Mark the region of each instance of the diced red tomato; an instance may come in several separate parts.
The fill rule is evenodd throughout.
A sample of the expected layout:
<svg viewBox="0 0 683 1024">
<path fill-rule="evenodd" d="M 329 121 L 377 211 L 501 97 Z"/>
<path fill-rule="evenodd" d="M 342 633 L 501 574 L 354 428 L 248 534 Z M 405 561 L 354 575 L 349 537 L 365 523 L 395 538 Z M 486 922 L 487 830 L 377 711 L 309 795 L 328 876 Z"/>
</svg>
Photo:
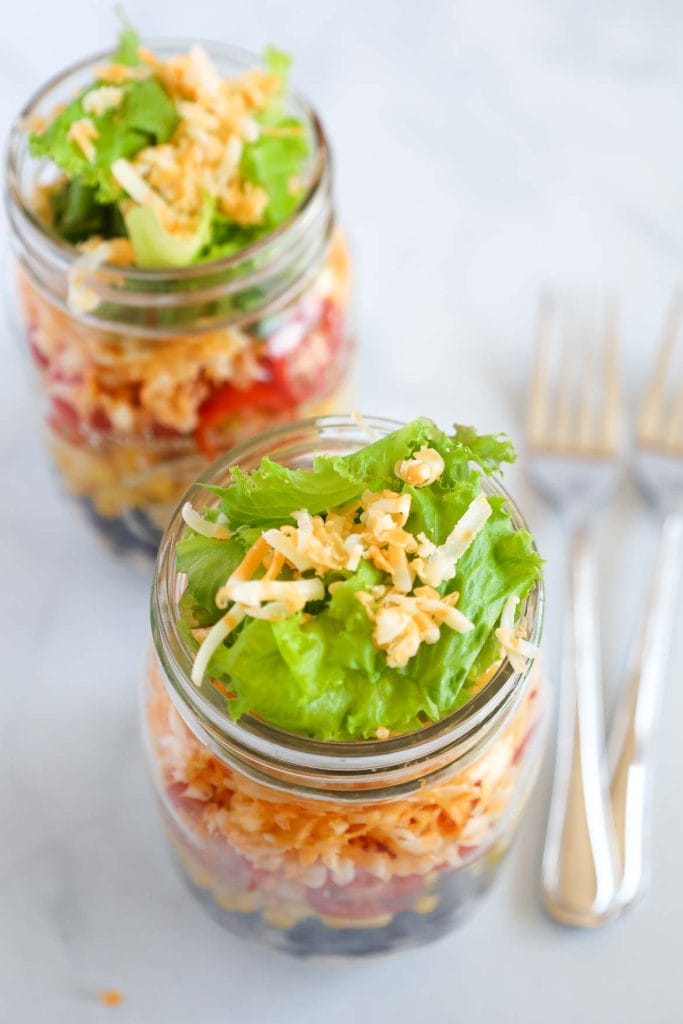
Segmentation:
<svg viewBox="0 0 683 1024">
<path fill-rule="evenodd" d="M 249 861 L 230 846 L 221 835 L 211 838 L 203 838 L 202 843 L 203 848 L 202 860 L 216 880 L 221 880 L 232 889 L 253 892 L 259 889 L 265 878 L 269 877 L 269 873 L 257 868 Z"/>
<path fill-rule="evenodd" d="M 196 431 L 196 439 L 200 450 L 210 458 L 215 457 L 230 441 L 230 428 L 233 422 L 240 420 L 242 414 L 249 410 L 265 415 L 283 413 L 291 407 L 291 401 L 275 382 L 257 381 L 244 391 L 227 383 L 207 398 L 199 409 L 199 424 Z"/>
<path fill-rule="evenodd" d="M 90 419 L 90 424 L 93 429 L 100 433 L 110 432 L 111 428 L 111 420 L 105 411 L 97 408 L 93 413 Z"/>
<path fill-rule="evenodd" d="M 51 382 L 73 386 L 82 384 L 84 379 L 82 372 L 74 372 L 57 366 L 50 369 L 49 377 Z"/>
<path fill-rule="evenodd" d="M 43 353 L 29 336 L 29 346 L 32 357 L 40 369 L 46 369 L 49 365 L 49 361 L 46 355 Z"/>
<path fill-rule="evenodd" d="M 184 819 L 190 821 L 194 824 L 199 824 L 203 810 L 203 805 L 201 801 L 191 798 L 186 795 L 187 787 L 186 783 L 174 783 L 167 788 L 166 793 L 168 798 L 171 803 Z"/>
<path fill-rule="evenodd" d="M 51 400 L 51 404 L 47 419 L 48 426 L 55 434 L 69 442 L 75 444 L 83 441 L 82 420 L 79 414 L 70 404 L 60 397 L 54 396 Z"/>
<path fill-rule="evenodd" d="M 473 845 L 463 844 L 458 844 L 458 853 L 462 858 L 466 858 L 470 856 L 477 851 L 478 847 Z"/>
<path fill-rule="evenodd" d="M 308 890 L 308 901 L 317 912 L 326 916 L 355 919 L 372 918 L 409 909 L 413 903 L 419 890 L 424 884 L 424 878 L 419 875 L 411 875 L 403 877 L 395 877 L 388 881 L 379 880 L 368 874 L 363 874 L 348 885 L 338 886 L 330 881 L 320 888 Z"/>
<path fill-rule="evenodd" d="M 286 355 L 279 357 L 272 357 L 269 361 L 275 383 L 295 403 L 303 402 L 324 390 L 336 362 L 343 341 L 343 321 L 341 309 L 328 300 L 324 300 L 318 321 L 311 327 L 299 345 Z"/>
<path fill-rule="evenodd" d="M 151 428 L 154 437 L 161 439 L 170 439 L 182 437 L 182 432 L 177 429 L 154 421 Z"/>
<path fill-rule="evenodd" d="M 532 740 L 535 734 L 536 728 L 536 724 L 529 729 L 514 752 L 511 764 L 516 765 L 520 762 Z"/>
</svg>

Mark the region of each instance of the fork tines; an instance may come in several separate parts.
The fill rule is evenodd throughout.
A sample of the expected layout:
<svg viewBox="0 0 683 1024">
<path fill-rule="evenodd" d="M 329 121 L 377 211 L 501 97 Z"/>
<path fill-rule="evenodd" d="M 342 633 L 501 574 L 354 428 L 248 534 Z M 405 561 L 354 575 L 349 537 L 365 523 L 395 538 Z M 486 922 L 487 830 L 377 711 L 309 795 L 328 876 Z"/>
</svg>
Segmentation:
<svg viewBox="0 0 683 1024">
<path fill-rule="evenodd" d="M 651 377 L 648 383 L 637 420 L 637 439 L 641 444 L 658 448 L 678 455 L 683 454 L 683 345 L 681 339 L 683 332 L 683 292 L 679 290 L 673 297 L 665 324 L 662 339 Z"/>
<path fill-rule="evenodd" d="M 585 455 L 613 455 L 618 445 L 619 421 L 618 309 L 615 296 L 565 292 L 543 294 L 539 306 L 537 354 L 533 374 L 528 415 L 528 440 L 530 447 L 537 450 L 570 452 Z"/>
</svg>

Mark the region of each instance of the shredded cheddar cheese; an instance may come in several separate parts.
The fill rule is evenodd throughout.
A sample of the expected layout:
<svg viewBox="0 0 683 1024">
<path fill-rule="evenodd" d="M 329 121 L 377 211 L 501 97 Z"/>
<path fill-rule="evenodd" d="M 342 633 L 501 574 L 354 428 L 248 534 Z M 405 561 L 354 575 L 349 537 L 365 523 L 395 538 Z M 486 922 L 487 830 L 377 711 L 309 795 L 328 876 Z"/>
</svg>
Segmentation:
<svg viewBox="0 0 683 1024">
<path fill-rule="evenodd" d="M 99 136 L 97 128 L 93 121 L 89 118 L 82 118 L 73 122 L 68 129 L 67 136 L 68 140 L 72 142 L 78 147 L 89 162 L 93 161 L 96 154 L 96 150 L 94 142 Z"/>
<path fill-rule="evenodd" d="M 361 539 L 349 532 L 350 524 L 340 516 L 328 515 L 325 520 L 319 516 L 312 516 L 305 510 L 298 510 L 292 514 L 298 526 L 294 527 L 287 525 L 280 528 L 265 531 L 264 538 L 271 547 L 280 553 L 293 568 L 300 572 L 313 569 L 321 575 L 328 571 L 346 569 L 352 571 L 357 568 L 362 552 Z"/>
<path fill-rule="evenodd" d="M 374 624 L 373 637 L 376 646 L 387 651 L 387 664 L 391 667 L 402 667 L 415 655 L 422 643 L 433 644 L 439 639 L 441 624 L 461 633 L 470 632 L 475 626 L 455 606 L 459 596 L 457 591 L 443 597 L 430 587 L 417 587 L 413 595 L 409 596 L 391 591 L 387 586 L 379 585 L 356 595 Z"/>
<path fill-rule="evenodd" d="M 114 62 L 110 64 L 100 67 L 95 70 L 95 78 L 99 81 L 113 85 L 123 85 L 129 82 L 139 80 L 150 77 L 152 73 L 152 69 L 148 65 L 143 63 L 135 65 L 125 65 Z"/>
<path fill-rule="evenodd" d="M 394 471 L 396 475 L 405 482 L 418 488 L 432 484 L 441 477 L 445 467 L 444 458 L 435 450 L 428 447 L 423 447 L 409 459 L 397 462 Z"/>
<path fill-rule="evenodd" d="M 140 205 L 150 207 L 165 228 L 173 233 L 190 232 L 199 224 L 207 195 L 214 198 L 218 208 L 237 224 L 245 227 L 262 224 L 270 197 L 263 187 L 245 179 L 240 170 L 244 142 L 256 142 L 261 131 L 257 118 L 281 88 L 278 76 L 264 70 L 254 68 L 241 76 L 222 78 L 209 56 L 200 46 L 193 46 L 190 52 L 163 60 L 141 46 L 139 53 L 145 74 L 155 74 L 174 103 L 181 120 L 170 140 L 164 144 L 145 147 L 130 160 L 118 159 L 112 166 L 112 174 L 130 198 Z M 109 84 L 89 94 L 106 93 L 102 98 L 89 100 L 95 113 L 121 101 L 115 90 L 144 72 L 112 63 L 98 72 L 98 79 Z"/>
<path fill-rule="evenodd" d="M 411 498 L 407 493 L 401 494 L 388 490 L 378 493 L 367 491 L 362 495 L 360 520 L 365 529 L 362 535 L 364 547 L 364 556 L 378 568 L 391 576 L 396 589 L 403 593 L 409 592 L 412 586 L 413 576 L 407 556 L 417 550 L 416 538 L 404 528 L 410 512 Z"/>
</svg>

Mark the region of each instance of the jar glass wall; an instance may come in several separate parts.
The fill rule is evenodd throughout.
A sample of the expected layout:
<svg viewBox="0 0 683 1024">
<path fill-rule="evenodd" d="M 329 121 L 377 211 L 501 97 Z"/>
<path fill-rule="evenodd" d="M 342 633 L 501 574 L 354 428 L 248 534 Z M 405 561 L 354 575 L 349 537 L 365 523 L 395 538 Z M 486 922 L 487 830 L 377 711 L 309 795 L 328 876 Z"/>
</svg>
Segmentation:
<svg viewBox="0 0 683 1024">
<path fill-rule="evenodd" d="M 301 417 L 347 408 L 352 348 L 348 313 L 350 270 L 346 244 L 335 223 L 329 150 L 322 126 L 311 107 L 294 95 L 287 100 L 292 114 L 304 123 L 311 144 L 306 193 L 295 213 L 276 229 L 233 256 L 187 267 L 160 270 L 84 262 L 81 251 L 50 234 L 36 209 L 37 197 L 56 171 L 29 154 L 25 123 L 50 113 L 57 104 L 73 96 L 111 54 L 101 54 L 83 61 L 46 84 L 29 102 L 11 131 L 7 171 L 10 232 L 17 263 L 17 286 L 27 346 L 36 370 L 49 447 L 63 482 L 103 533 L 118 547 L 154 551 L 176 500 L 211 457 L 260 430 Z M 211 44 L 206 47 L 221 75 L 241 74 L 259 60 L 235 49 Z M 189 40 L 151 44 L 161 58 L 190 49 Z"/>
<path fill-rule="evenodd" d="M 342 743 L 310 740 L 277 729 L 247 715 L 235 723 L 228 717 L 224 691 L 206 679 L 199 689 L 190 682 L 191 655 L 177 629 L 177 605 L 185 584 L 174 568 L 175 545 L 185 527 L 177 511 L 161 543 L 152 597 L 153 650 L 144 695 L 144 727 L 152 773 L 165 830 L 184 878 L 200 899 L 232 932 L 299 956 L 359 956 L 416 946 L 441 936 L 457 924 L 491 883 L 514 834 L 534 781 L 542 750 L 547 714 L 545 686 L 536 669 L 517 674 L 505 660 L 465 705 L 441 721 L 413 733 L 380 740 Z M 315 453 L 344 454 L 368 442 L 362 428 L 346 417 L 326 417 L 276 429 L 225 455 L 201 480 L 223 485 L 233 463 L 251 469 L 265 454 L 289 466 L 307 466 Z M 528 596 L 524 613 L 533 643 L 539 640 L 542 622 L 542 593 L 540 585 Z M 211 504 L 212 493 L 197 485 L 186 496 L 200 512 Z M 398 425 L 374 418 L 368 425 L 377 433 L 387 433 Z M 485 482 L 489 493 L 505 494 L 497 483 Z M 513 506 L 513 525 L 525 527 Z"/>
</svg>

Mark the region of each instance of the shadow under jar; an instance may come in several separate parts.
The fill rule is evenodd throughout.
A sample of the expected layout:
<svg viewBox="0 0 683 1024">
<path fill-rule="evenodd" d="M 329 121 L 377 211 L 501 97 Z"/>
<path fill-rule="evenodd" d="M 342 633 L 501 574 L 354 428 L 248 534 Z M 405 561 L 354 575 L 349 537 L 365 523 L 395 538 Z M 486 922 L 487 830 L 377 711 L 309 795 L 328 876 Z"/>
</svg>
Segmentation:
<svg viewBox="0 0 683 1024">
<path fill-rule="evenodd" d="M 233 256 L 180 268 L 153 269 L 105 264 L 89 267 L 80 250 L 54 237 L 36 212 L 36 197 L 56 176 L 55 168 L 30 156 L 25 124 L 48 114 L 92 79 L 92 70 L 112 56 L 106 52 L 82 61 L 48 82 L 28 103 L 12 129 L 8 148 L 7 199 L 12 246 L 16 256 L 19 302 L 27 343 L 38 377 L 50 450 L 66 489 L 79 498 L 90 519 L 117 549 L 154 552 L 175 502 L 211 457 L 273 424 L 347 408 L 352 346 L 347 317 L 350 280 L 348 252 L 335 222 L 330 155 L 324 131 L 314 111 L 297 96 L 288 95 L 288 110 L 305 125 L 310 145 L 305 194 L 296 211 L 276 229 Z M 257 58 L 229 47 L 206 43 L 206 49 L 222 75 L 236 75 L 258 64 Z M 191 43 L 182 40 L 152 44 L 161 58 L 187 50 Z M 90 309 L 79 312 L 72 299 L 85 288 Z"/>
<path fill-rule="evenodd" d="M 458 924 L 490 885 L 515 832 L 537 774 L 546 731 L 547 703 L 544 682 L 535 668 L 517 674 L 506 660 L 468 703 L 440 721 L 412 733 L 381 740 L 342 743 L 316 741 L 279 730 L 249 715 L 236 722 L 228 716 L 224 689 L 207 678 L 199 689 L 191 683 L 192 654 L 179 632 L 177 608 L 185 583 L 174 567 L 175 546 L 185 527 L 177 511 L 161 543 L 152 595 L 153 649 L 144 694 L 144 731 L 164 828 L 184 878 L 197 897 L 231 932 L 300 957 L 365 956 L 414 947 L 436 939 Z M 199 483 L 225 484 L 232 464 L 250 470 L 266 455 L 286 465 L 303 469 L 317 453 L 346 454 L 367 444 L 367 435 L 346 417 L 327 417 L 277 429 L 233 450 L 215 463 Z M 524 610 L 533 643 L 541 636 L 543 602 L 541 585 L 528 596 Z M 185 496 L 201 512 L 212 504 L 212 493 L 197 484 Z M 367 421 L 381 435 L 399 425 L 380 418 Z M 485 481 L 486 493 L 506 495 L 497 482 Z M 523 529 L 525 523 L 510 501 L 515 528 Z"/>
</svg>

